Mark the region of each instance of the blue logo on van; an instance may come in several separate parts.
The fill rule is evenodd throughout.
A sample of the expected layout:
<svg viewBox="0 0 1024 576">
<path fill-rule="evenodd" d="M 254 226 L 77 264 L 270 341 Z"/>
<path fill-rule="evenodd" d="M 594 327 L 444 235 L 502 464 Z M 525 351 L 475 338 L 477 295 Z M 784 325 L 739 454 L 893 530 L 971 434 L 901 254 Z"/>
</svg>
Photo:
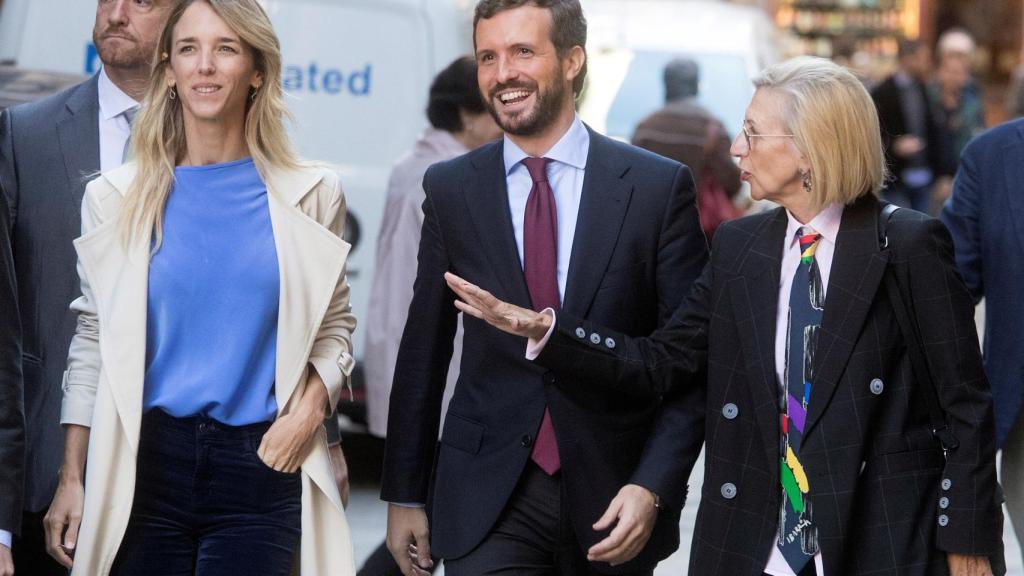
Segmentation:
<svg viewBox="0 0 1024 576">
<path fill-rule="evenodd" d="M 371 92 L 373 67 L 371 63 L 367 63 L 363 68 L 346 73 L 336 68 L 322 68 L 314 61 L 305 66 L 285 65 L 283 71 L 283 83 L 286 90 L 293 92 L 321 93 L 331 95 L 347 93 L 353 96 L 369 96 Z M 97 72 L 101 65 L 97 49 L 93 43 L 86 44 L 84 67 L 85 74 L 91 75 Z"/>
</svg>

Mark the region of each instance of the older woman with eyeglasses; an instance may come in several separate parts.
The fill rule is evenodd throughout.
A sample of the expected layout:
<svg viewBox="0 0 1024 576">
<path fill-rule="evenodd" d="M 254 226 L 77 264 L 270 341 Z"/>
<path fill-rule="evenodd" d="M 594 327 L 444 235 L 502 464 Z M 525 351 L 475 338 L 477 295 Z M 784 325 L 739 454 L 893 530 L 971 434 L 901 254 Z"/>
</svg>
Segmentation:
<svg viewBox="0 0 1024 576">
<path fill-rule="evenodd" d="M 460 309 L 503 330 L 528 338 L 528 356 L 546 370 L 574 374 L 572 381 L 613 388 L 624 394 L 668 397 L 690 386 L 706 387 L 706 465 L 689 570 L 690 575 L 753 576 L 990 574 L 989 555 L 1001 560 L 1001 512 L 994 467 L 994 433 L 991 400 L 981 362 L 970 297 L 955 267 L 949 233 L 938 221 L 909 210 L 893 210 L 876 198 L 886 175 L 877 116 L 868 93 L 850 72 L 823 59 L 797 58 L 767 69 L 754 83 L 757 88 L 732 149 L 754 198 L 776 201 L 780 208 L 724 224 L 715 236 L 710 264 L 668 326 L 646 338 L 631 338 L 560 311 L 536 313 L 509 305 L 453 274 L 446 277 Z M 636 553 L 648 533 L 657 495 L 633 485 L 625 487 L 608 510 L 619 522 L 609 537 L 591 550 L 591 558 L 618 563 Z M 652 437 L 672 438 L 672 415 L 663 414 Z M 673 471 L 681 489 L 690 470 Z"/>
</svg>

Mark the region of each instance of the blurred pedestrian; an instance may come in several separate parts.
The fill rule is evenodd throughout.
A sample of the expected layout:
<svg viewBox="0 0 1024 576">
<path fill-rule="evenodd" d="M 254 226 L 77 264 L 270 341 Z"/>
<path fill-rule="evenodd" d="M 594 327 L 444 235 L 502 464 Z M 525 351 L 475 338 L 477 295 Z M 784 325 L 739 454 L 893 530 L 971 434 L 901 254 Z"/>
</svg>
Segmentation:
<svg viewBox="0 0 1024 576">
<path fill-rule="evenodd" d="M 927 88 L 941 133 L 944 173 L 955 173 L 960 155 L 969 141 L 984 130 L 985 124 L 983 104 L 977 91 L 970 89 L 972 82 L 967 63 L 963 58 L 945 57 L 940 59 L 934 80 Z M 949 195 L 953 179 L 949 176 L 943 176 L 937 179 L 933 196 L 933 213 L 937 213 Z"/>
<path fill-rule="evenodd" d="M 91 181 L 84 196 L 83 236 L 76 241 L 82 294 L 72 305 L 79 318 L 70 349 L 61 420 L 67 432 L 59 487 L 46 517 L 49 552 L 77 576 L 188 574 L 210 576 L 242 574 L 285 575 L 295 572 L 306 576 L 354 573 L 351 542 L 322 427 L 324 415 L 330 413 L 353 366 L 350 341 L 355 322 L 349 308 L 345 264 L 349 247 L 342 239 L 346 205 L 337 177 L 331 171 L 303 163 L 294 155 L 285 130 L 279 42 L 267 16 L 256 0 L 186 0 L 175 5 L 158 40 L 159 53 L 132 136 L 132 161 Z"/>
<path fill-rule="evenodd" d="M 10 213 L 0 181 L 0 529 L 6 534 L 0 534 L 0 576 L 11 576 L 15 573 L 11 549 L 11 534 L 20 532 L 24 479 L 24 454 L 25 432 L 23 389 L 21 373 L 21 342 L 14 269 L 10 243 Z"/>
<path fill-rule="evenodd" d="M 985 369 L 991 384 L 995 410 L 996 446 L 1002 450 L 1000 477 L 1005 493 L 1008 510 L 1018 541 L 1024 544 L 1024 378 L 1024 338 L 1024 300 L 1020 297 L 1024 284 L 1024 236 L 1020 227 L 1024 219 L 1024 196 L 1020 194 L 1019 183 L 1024 181 L 1024 120 L 1015 120 L 994 128 L 971 142 L 963 153 L 950 200 L 942 210 L 941 217 L 953 235 L 958 268 L 975 302 L 985 301 L 984 346 Z"/>
<path fill-rule="evenodd" d="M 63 435 L 60 425 L 60 404 L 68 347 L 75 328 L 75 316 L 67 307 L 80 293 L 75 268 L 77 256 L 71 241 L 80 234 L 83 192 L 89 175 L 119 167 L 125 157 L 131 122 L 146 88 L 157 39 L 174 0 L 101 0 L 97 2 L 92 35 L 103 68 L 87 81 L 43 100 L 11 108 L 0 113 L 0 178 L 4 182 L 12 215 L 11 232 L 24 342 L 21 360 L 25 387 L 25 411 L 27 432 L 24 509 L 20 536 L 14 540 L 13 553 L 19 574 L 38 576 L 62 575 L 68 572 L 46 553 L 43 517 L 56 489 L 63 450 Z"/>
<path fill-rule="evenodd" d="M 632 144 L 677 161 L 689 167 L 697 183 L 698 199 L 702 228 L 710 241 L 720 223 L 743 215 L 734 203 L 741 186 L 739 169 L 729 154 L 730 137 L 721 122 L 696 101 L 699 85 L 699 66 L 690 58 L 677 58 L 665 66 L 664 79 L 666 105 L 640 122 L 632 138 Z"/>
<path fill-rule="evenodd" d="M 949 168 L 943 165 L 943 150 L 941 132 L 925 87 L 932 70 L 931 52 L 926 45 L 916 41 L 904 40 L 899 43 L 899 70 L 876 87 L 871 94 L 876 106 L 881 128 L 881 133 L 891 179 L 883 192 L 884 197 L 892 202 L 927 214 L 930 209 L 932 188 L 937 177 L 950 173 Z"/>
<path fill-rule="evenodd" d="M 456 157 L 500 137 L 501 130 L 487 111 L 477 83 L 477 65 L 473 57 L 462 57 L 453 62 L 436 76 L 430 88 L 426 113 L 431 126 L 424 131 L 411 150 L 395 166 L 390 176 L 383 218 L 378 238 L 373 282 L 367 314 L 362 323 L 366 326 L 364 365 L 367 393 L 367 421 L 370 434 L 386 437 L 388 408 L 398 350 L 413 294 L 425 196 L 422 184 L 424 174 L 431 165 Z M 401 575 L 401 571 L 383 542 L 359 571 L 362 576 Z M 454 341 L 441 410 L 442 422 L 459 374 L 463 329 L 460 322 Z"/>
</svg>

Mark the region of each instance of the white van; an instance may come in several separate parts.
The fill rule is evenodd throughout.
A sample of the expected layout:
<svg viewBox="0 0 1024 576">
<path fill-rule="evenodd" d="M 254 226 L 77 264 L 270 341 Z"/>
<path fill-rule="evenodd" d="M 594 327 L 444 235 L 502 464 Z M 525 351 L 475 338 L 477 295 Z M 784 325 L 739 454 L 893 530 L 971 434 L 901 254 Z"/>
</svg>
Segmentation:
<svg viewBox="0 0 1024 576">
<path fill-rule="evenodd" d="M 762 8 L 755 6 L 703 0 L 582 0 L 588 20 L 588 86 L 581 104 L 580 114 L 593 128 L 612 137 L 628 141 L 640 120 L 664 105 L 663 69 L 668 62 L 681 55 L 698 62 L 701 73 L 698 101 L 720 120 L 734 137 L 740 129 L 745 109 L 753 93 L 752 78 L 763 68 L 776 62 L 778 58 L 774 27 Z"/>
<path fill-rule="evenodd" d="M 292 136 L 302 156 L 339 165 L 349 207 L 348 239 L 353 245 L 348 266 L 353 310 L 362 319 L 368 304 L 377 233 L 382 214 L 387 180 L 392 164 L 410 147 L 426 124 L 425 112 L 428 90 L 434 75 L 458 56 L 472 52 L 470 0 L 264 0 L 264 5 L 281 40 L 284 64 L 283 78 L 294 118 Z M 96 0 L 0 0 L 0 59 L 20 68 L 92 75 L 100 64 L 91 40 Z M 361 357 L 363 331 L 356 329 L 356 357 Z"/>
</svg>

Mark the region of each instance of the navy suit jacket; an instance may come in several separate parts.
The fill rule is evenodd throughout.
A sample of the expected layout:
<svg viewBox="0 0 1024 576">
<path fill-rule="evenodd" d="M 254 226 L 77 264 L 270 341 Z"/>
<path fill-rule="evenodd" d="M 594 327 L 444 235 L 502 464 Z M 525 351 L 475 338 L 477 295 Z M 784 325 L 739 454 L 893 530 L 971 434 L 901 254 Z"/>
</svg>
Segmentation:
<svg viewBox="0 0 1024 576">
<path fill-rule="evenodd" d="M 13 264 L 10 248 L 9 223 L 9 211 L 3 193 L 3 187 L 0 181 L 0 529 L 18 534 L 21 522 L 24 467 L 24 450 L 25 428 L 21 371 L 21 349 L 20 330 Z"/>
<path fill-rule="evenodd" d="M 1024 285 L 1024 153 L 1024 120 L 1016 120 L 994 128 L 972 141 L 964 150 L 951 197 L 942 211 L 941 218 L 953 235 L 957 265 L 975 301 L 985 298 L 986 306 L 984 349 L 985 368 L 992 388 L 998 446 L 1002 446 L 1020 411 L 1024 397 L 1024 339 L 1020 336 L 1024 325 L 1024 299 L 1020 296 Z"/>
<path fill-rule="evenodd" d="M 665 400 L 602 390 L 540 368 L 525 359 L 526 340 L 501 332 L 476 319 L 464 317 L 465 337 L 459 380 L 450 403 L 440 444 L 436 443 L 442 397 L 457 319 L 453 294 L 444 283 L 443 272 L 451 270 L 507 301 L 529 308 L 530 300 L 517 250 L 508 203 L 501 141 L 430 168 L 423 179 L 426 196 L 414 296 L 400 347 L 391 399 L 382 499 L 392 502 L 428 502 L 430 490 L 432 550 L 443 558 L 457 558 L 471 551 L 493 527 L 526 466 L 546 404 L 556 432 L 570 514 L 582 551 L 606 536 L 591 529 L 621 486 L 631 482 L 650 488 L 668 503 L 645 550 L 634 561 L 614 568 L 605 563 L 594 568 L 612 573 L 651 567 L 678 547 L 678 523 L 688 473 L 703 443 L 702 391 Z M 695 188 L 690 171 L 684 165 L 591 132 L 591 142 L 562 309 L 631 335 L 646 335 L 666 322 L 698 276 L 708 256 L 695 205 Z M 686 432 L 669 437 L 650 435 L 659 410 Z M 638 469 L 644 451 L 659 455 Z"/>
</svg>

